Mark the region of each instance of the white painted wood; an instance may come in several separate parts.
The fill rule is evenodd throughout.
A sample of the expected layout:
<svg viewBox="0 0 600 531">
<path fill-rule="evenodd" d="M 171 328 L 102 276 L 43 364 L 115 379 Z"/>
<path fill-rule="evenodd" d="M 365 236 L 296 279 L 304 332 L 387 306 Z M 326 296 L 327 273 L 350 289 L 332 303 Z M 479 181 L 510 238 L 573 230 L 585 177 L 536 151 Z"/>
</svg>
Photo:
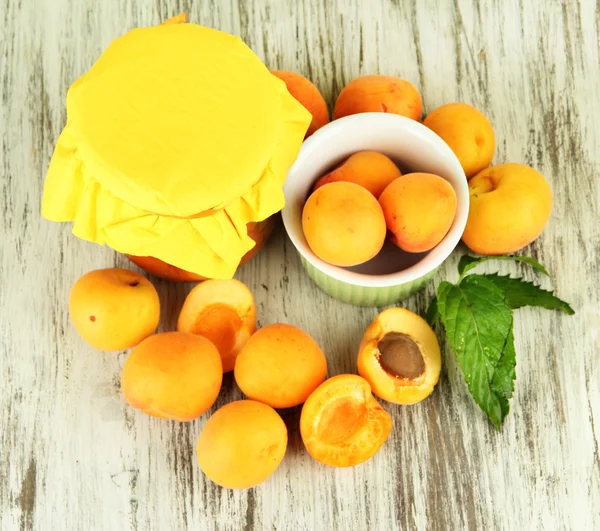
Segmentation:
<svg viewBox="0 0 600 531">
<path fill-rule="evenodd" d="M 600 9 L 593 0 L 479 2 L 475 0 L 381 1 L 184 1 L 0 0 L 0 530 L 294 530 L 600 529 L 600 295 L 599 290 L 600 176 Z M 547 265 L 558 293 L 578 310 L 574 317 L 527 309 L 518 311 L 515 331 L 518 355 L 517 388 L 505 426 L 498 433 L 484 418 L 468 394 L 451 352 L 446 348 L 441 382 L 432 397 L 415 407 L 387 407 L 394 419 L 394 433 L 376 458 L 354 469 L 334 470 L 318 465 L 304 450 L 297 431 L 297 412 L 286 419 L 291 427 L 288 455 L 272 479 L 248 492 L 227 492 L 206 481 L 195 462 L 195 441 L 208 415 L 187 425 L 152 419 L 124 406 L 118 380 L 126 354 L 101 354 L 86 346 L 67 321 L 67 292 L 77 277 L 91 269 L 129 263 L 112 252 L 73 238 L 67 226 L 42 221 L 39 210 L 43 178 L 52 150 L 65 119 L 64 99 L 68 85 L 88 68 L 112 39 L 135 26 L 153 24 L 186 9 L 192 21 L 239 34 L 273 68 L 300 71 L 313 79 L 331 103 L 344 84 L 359 74 L 376 73 L 399 74 L 420 86 L 427 111 L 447 101 L 467 101 L 489 115 L 499 140 L 496 161 L 522 161 L 537 167 L 551 182 L 556 196 L 552 221 L 542 237 L 525 251 Z M 303 272 L 292 247 L 280 229 L 263 252 L 237 275 L 255 292 L 261 323 L 291 322 L 309 331 L 327 352 L 331 374 L 354 371 L 356 351 L 362 332 L 377 312 L 343 305 L 318 291 Z M 163 329 L 173 329 L 178 309 L 189 287 L 156 281 L 164 306 Z M 228 376 L 216 407 L 242 395 Z M 423 312 L 433 291 L 433 287 L 408 301 L 407 308 Z M 439 274 L 438 279 L 456 279 L 457 252 Z M 518 271 L 518 266 L 501 264 L 501 272 Z"/>
</svg>

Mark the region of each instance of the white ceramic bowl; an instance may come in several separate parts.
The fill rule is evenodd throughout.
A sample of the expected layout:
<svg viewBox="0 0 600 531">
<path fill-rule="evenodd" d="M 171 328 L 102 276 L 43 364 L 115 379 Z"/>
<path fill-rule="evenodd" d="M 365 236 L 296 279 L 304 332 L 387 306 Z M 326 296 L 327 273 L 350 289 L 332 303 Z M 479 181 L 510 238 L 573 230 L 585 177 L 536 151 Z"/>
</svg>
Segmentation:
<svg viewBox="0 0 600 531">
<path fill-rule="evenodd" d="M 404 299 L 425 286 L 433 277 L 437 269 L 458 244 L 466 224 L 469 207 L 469 192 L 466 178 L 458 159 L 443 140 L 424 125 L 411 119 L 388 113 L 363 113 L 345 117 L 334 121 L 320 129 L 305 141 L 297 159 L 288 174 L 284 189 L 286 204 L 282 212 L 283 221 L 288 235 L 299 253 L 303 264 L 313 281 L 328 294 L 344 302 L 365 306 L 380 306 L 394 303 Z M 453 187 L 457 196 L 457 212 L 452 226 L 442 241 L 431 251 L 418 255 L 404 252 L 387 242 L 381 253 L 371 261 L 353 268 L 344 268 L 325 263 L 313 253 L 307 243 L 302 230 L 302 210 L 314 181 L 351 154 L 362 150 L 373 150 L 385 154 L 398 163 L 404 173 L 413 171 L 433 173 L 446 179 Z"/>
</svg>

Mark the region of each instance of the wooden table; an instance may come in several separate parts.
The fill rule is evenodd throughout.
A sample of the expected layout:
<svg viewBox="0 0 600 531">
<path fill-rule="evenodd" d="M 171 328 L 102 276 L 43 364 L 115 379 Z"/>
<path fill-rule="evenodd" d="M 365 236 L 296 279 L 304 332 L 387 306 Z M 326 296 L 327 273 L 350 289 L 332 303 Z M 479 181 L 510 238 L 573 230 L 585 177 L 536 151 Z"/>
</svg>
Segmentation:
<svg viewBox="0 0 600 531">
<path fill-rule="evenodd" d="M 0 238 L 0 529 L 5 530 L 296 530 L 505 530 L 600 529 L 600 296 L 599 291 L 600 175 L 600 10 L 593 0 L 559 2 L 511 0 L 500 2 L 446 1 L 184 1 L 0 0 Z M 450 101 L 467 101 L 486 112 L 499 138 L 495 162 L 514 161 L 528 163 L 546 174 L 555 192 L 555 210 L 546 232 L 524 252 L 543 261 L 553 276 L 542 282 L 574 305 L 576 316 L 531 309 L 519 310 L 516 320 L 517 382 L 510 415 L 501 431 L 496 431 L 471 400 L 452 352 L 444 345 L 444 366 L 439 386 L 430 398 L 414 407 L 386 406 L 395 420 L 393 433 L 376 458 L 352 469 L 327 469 L 308 457 L 296 429 L 291 430 L 287 457 L 272 478 L 257 488 L 243 492 L 226 491 L 208 482 L 196 465 L 195 441 L 208 416 L 187 424 L 156 420 L 126 406 L 120 392 L 120 372 L 127 353 L 96 353 L 77 336 L 67 316 L 67 294 L 76 278 L 94 268 L 132 265 L 113 252 L 72 237 L 68 226 L 42 221 L 39 211 L 44 176 L 56 139 L 65 122 L 65 96 L 69 84 L 88 69 L 112 39 L 137 26 L 155 24 L 186 9 L 192 21 L 240 35 L 271 68 L 295 70 L 310 76 L 331 103 L 347 81 L 367 72 L 399 75 L 413 81 L 423 93 L 426 111 Z M 312 334 L 328 355 L 330 374 L 355 371 L 358 340 L 378 310 L 342 305 L 319 291 L 305 274 L 290 242 L 280 228 L 265 250 L 238 274 L 256 294 L 260 323 L 290 322 Z M 155 281 L 164 305 L 162 329 L 174 329 L 177 312 L 190 286 Z M 422 313 L 435 290 L 433 286 L 406 302 L 408 308 Z M 215 408 L 242 396 L 229 375 Z M 460 248 L 443 267 L 436 281 L 455 279 Z M 533 274 L 512 264 L 500 264 L 500 271 Z M 297 414 L 288 416 L 290 426 L 297 425 Z"/>
</svg>

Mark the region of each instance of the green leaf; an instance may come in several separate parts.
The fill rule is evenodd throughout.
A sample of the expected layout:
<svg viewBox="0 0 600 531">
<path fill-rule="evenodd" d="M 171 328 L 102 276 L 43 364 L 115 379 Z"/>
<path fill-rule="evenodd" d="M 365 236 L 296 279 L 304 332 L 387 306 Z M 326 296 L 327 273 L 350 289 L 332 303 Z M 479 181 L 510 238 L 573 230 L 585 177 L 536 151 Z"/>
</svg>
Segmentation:
<svg viewBox="0 0 600 531">
<path fill-rule="evenodd" d="M 438 288 L 437 307 L 449 342 L 456 355 L 470 392 L 476 402 L 498 429 L 508 411 L 508 403 L 507 390 L 513 386 L 510 371 L 512 357 L 514 361 L 514 348 L 508 340 L 511 333 L 513 320 L 512 311 L 506 302 L 504 292 L 491 281 L 480 275 L 470 275 L 465 278 L 459 286 L 443 281 Z"/>
<path fill-rule="evenodd" d="M 514 381 L 516 377 L 516 353 L 514 343 L 513 327 L 511 323 L 511 327 L 504 346 L 501 357 L 496 367 L 491 384 L 492 391 L 498 396 L 504 398 L 505 400 L 500 399 L 500 406 L 501 404 L 503 418 L 509 413 L 509 405 L 508 400 L 512 397 L 514 389 Z"/>
<path fill-rule="evenodd" d="M 573 315 L 575 312 L 569 304 L 555 296 L 553 292 L 544 290 L 534 284 L 535 283 L 525 281 L 519 278 L 513 278 L 509 276 L 503 276 L 496 274 L 487 274 L 485 275 L 469 275 L 472 276 L 483 276 L 492 282 L 504 292 L 507 303 L 511 308 L 516 309 L 526 306 L 531 306 L 540 307 L 551 310 L 559 310 L 569 315 Z"/>
<path fill-rule="evenodd" d="M 548 276 L 549 274 L 545 267 L 532 257 L 516 256 L 483 256 L 477 257 L 469 255 L 463 255 L 460 260 L 458 266 L 458 270 L 460 277 L 459 283 L 467 272 L 481 263 L 491 260 L 510 260 L 525 263 L 529 265 L 538 271 Z"/>
<path fill-rule="evenodd" d="M 437 298 L 435 296 L 431 301 L 428 307 L 426 314 L 426 320 L 430 327 L 434 327 L 437 322 L 439 318 L 439 314 L 437 302 Z"/>
</svg>

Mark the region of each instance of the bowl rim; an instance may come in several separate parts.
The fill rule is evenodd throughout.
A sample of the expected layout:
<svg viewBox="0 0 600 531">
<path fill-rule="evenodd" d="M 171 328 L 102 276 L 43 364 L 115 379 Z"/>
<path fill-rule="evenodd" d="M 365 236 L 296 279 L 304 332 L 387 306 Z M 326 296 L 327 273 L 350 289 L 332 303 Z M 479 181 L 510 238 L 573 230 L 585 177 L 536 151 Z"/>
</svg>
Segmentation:
<svg viewBox="0 0 600 531">
<path fill-rule="evenodd" d="M 380 288 L 395 286 L 412 282 L 437 269 L 448 257 L 460 241 L 466 225 L 469 208 L 469 194 L 468 183 L 460 162 L 447 144 L 438 135 L 421 123 L 403 116 L 379 112 L 370 112 L 347 116 L 330 122 L 318 130 L 305 140 L 294 163 L 288 173 L 284 189 L 286 204 L 282 210 L 282 217 L 286 233 L 301 256 L 318 270 L 335 280 L 348 284 L 365 287 Z M 336 134 L 340 129 L 349 127 L 361 129 L 378 123 L 387 126 L 401 127 L 435 145 L 436 150 L 449 159 L 449 169 L 464 179 L 459 179 L 455 188 L 457 199 L 457 211 L 452 227 L 439 244 L 435 247 L 420 261 L 404 270 L 393 273 L 374 275 L 356 272 L 327 263 L 316 256 L 307 244 L 303 234 L 299 234 L 293 230 L 292 223 L 291 203 L 288 198 L 289 185 L 295 180 L 295 175 L 304 164 L 309 163 L 312 153 L 324 139 Z"/>
</svg>

